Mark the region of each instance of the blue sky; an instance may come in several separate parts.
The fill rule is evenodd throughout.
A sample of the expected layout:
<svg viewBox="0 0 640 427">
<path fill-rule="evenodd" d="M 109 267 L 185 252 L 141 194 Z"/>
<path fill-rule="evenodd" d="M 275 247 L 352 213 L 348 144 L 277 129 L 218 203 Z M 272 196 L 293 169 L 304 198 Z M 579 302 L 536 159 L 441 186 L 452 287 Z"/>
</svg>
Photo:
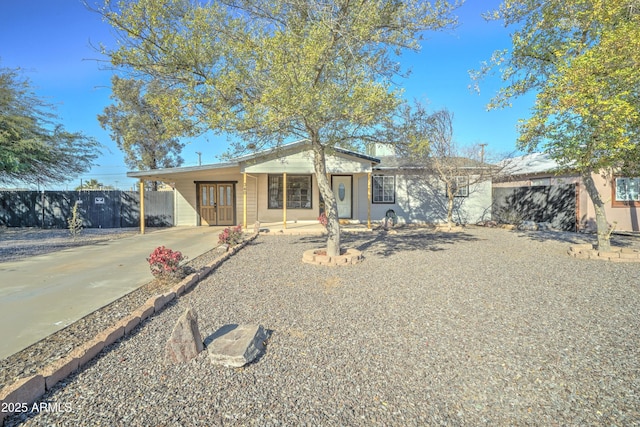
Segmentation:
<svg viewBox="0 0 640 427">
<path fill-rule="evenodd" d="M 127 168 L 123 162 L 124 155 L 99 124 L 96 117 L 110 104 L 110 71 L 104 70 L 100 62 L 106 60 L 92 47 L 102 43 L 108 46 L 113 44 L 111 28 L 101 21 L 100 16 L 87 10 L 79 0 L 5 0 L 0 7 L 0 67 L 21 67 L 31 81 L 37 95 L 57 107 L 55 112 L 66 129 L 95 137 L 104 146 L 102 154 L 91 171 L 55 189 L 73 189 L 83 180 L 94 178 L 105 184 L 128 190 L 136 181 L 126 177 Z M 404 67 L 412 70 L 410 78 L 398 81 L 405 90 L 405 98 L 427 102 L 431 110 L 447 107 L 454 115 L 454 131 L 457 142 L 462 146 L 486 142 L 489 152 L 506 154 L 514 151 L 517 134 L 516 125 L 519 118 L 526 118 L 533 99 L 529 97 L 517 100 L 511 109 L 487 111 L 486 105 L 502 83 L 497 76 L 482 83 L 480 95 L 469 90 L 470 80 L 468 71 L 479 67 L 481 62 L 489 59 L 494 50 L 508 48 L 510 44 L 509 33 L 499 22 L 485 22 L 479 14 L 498 6 L 500 0 L 468 0 L 458 11 L 460 25 L 456 30 L 439 33 L 427 33 L 420 53 L 407 53 L 401 58 Z M 187 144 L 182 153 L 185 166 L 198 165 L 197 151 L 202 152 L 202 164 L 215 163 L 228 146 L 226 138 L 203 137 L 183 140 Z"/>
</svg>

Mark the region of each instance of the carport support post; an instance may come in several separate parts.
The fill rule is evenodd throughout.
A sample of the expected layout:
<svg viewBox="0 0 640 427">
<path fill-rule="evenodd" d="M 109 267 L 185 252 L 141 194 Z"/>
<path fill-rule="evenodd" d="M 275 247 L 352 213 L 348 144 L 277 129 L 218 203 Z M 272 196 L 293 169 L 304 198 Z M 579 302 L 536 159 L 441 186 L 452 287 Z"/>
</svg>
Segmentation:
<svg viewBox="0 0 640 427">
<path fill-rule="evenodd" d="M 243 174 L 243 229 L 245 229 L 246 231 L 247 225 L 247 174 L 245 171 Z"/>
<path fill-rule="evenodd" d="M 367 175 L 368 182 L 367 187 L 367 192 L 368 196 L 367 203 L 367 228 L 371 230 L 371 208 L 372 192 L 371 183 L 372 179 L 370 171 Z"/>
<path fill-rule="evenodd" d="M 140 234 L 145 234 L 145 212 L 144 197 L 145 195 L 144 180 L 141 179 L 139 184 L 140 202 Z"/>
<path fill-rule="evenodd" d="M 286 222 L 287 197 L 287 173 L 283 171 L 283 229 L 287 228 Z"/>
</svg>

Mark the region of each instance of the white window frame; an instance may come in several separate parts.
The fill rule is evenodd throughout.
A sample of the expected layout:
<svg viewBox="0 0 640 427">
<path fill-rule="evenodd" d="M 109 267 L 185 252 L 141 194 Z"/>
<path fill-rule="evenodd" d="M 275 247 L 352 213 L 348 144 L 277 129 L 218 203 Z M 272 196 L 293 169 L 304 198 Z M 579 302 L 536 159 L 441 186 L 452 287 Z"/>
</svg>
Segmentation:
<svg viewBox="0 0 640 427">
<path fill-rule="evenodd" d="M 372 203 L 377 204 L 395 204 L 395 175 L 372 175 Z"/>
<path fill-rule="evenodd" d="M 469 197 L 469 176 L 454 176 L 453 179 L 453 189 L 454 197 Z"/>
</svg>

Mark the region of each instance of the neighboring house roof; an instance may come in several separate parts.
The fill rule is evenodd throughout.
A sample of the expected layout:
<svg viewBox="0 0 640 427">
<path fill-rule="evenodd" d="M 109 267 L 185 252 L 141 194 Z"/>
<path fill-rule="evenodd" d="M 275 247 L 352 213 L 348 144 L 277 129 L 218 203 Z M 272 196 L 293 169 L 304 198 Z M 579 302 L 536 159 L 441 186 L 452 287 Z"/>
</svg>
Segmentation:
<svg viewBox="0 0 640 427">
<path fill-rule="evenodd" d="M 552 159 L 548 153 L 533 153 L 522 156 L 503 160 L 497 164 L 504 168 L 501 175 L 530 175 L 546 173 L 554 173 L 559 171 L 562 169 L 558 162 Z"/>
</svg>

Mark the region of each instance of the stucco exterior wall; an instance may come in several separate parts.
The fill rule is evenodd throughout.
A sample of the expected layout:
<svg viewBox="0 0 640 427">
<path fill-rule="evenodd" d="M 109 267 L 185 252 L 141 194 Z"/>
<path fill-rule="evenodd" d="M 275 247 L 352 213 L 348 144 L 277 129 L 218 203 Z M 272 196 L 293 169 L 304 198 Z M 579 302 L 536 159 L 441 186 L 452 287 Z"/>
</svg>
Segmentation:
<svg viewBox="0 0 640 427">
<path fill-rule="evenodd" d="M 269 159 L 255 163 L 246 163 L 241 171 L 253 174 L 269 173 L 312 174 L 315 172 L 313 164 L 313 154 L 311 150 L 295 153 L 279 158 L 275 158 Z M 326 165 L 327 173 L 332 174 L 338 174 L 365 173 L 371 170 L 371 161 L 362 159 L 360 160 L 352 157 L 348 157 L 339 153 L 326 156 Z"/>
<path fill-rule="evenodd" d="M 175 210 L 175 222 L 176 226 L 195 226 L 197 223 L 196 198 L 196 187 L 192 180 L 190 181 L 181 180 L 175 182 L 176 193 Z"/>
<path fill-rule="evenodd" d="M 633 206 L 627 206 L 613 207 L 614 196 L 613 189 L 613 178 L 599 174 L 593 174 L 594 182 L 605 205 L 605 214 L 610 225 L 615 225 L 615 230 L 622 231 L 640 231 L 640 213 L 638 208 Z M 595 231 L 595 211 L 594 206 L 583 184 L 580 185 L 581 200 L 580 213 L 580 223 L 583 228 L 588 231 Z"/>
<path fill-rule="evenodd" d="M 395 176 L 395 203 L 371 203 L 371 221 L 381 221 L 385 216 L 387 211 L 391 209 L 396 213 L 398 223 L 434 224 L 446 222 L 447 216 L 447 199 L 444 185 L 434 178 L 421 175 L 416 175 L 385 173 L 385 175 Z M 465 224 L 474 224 L 483 220 L 490 219 L 492 202 L 491 181 L 484 181 L 476 184 L 469 184 L 469 197 L 455 197 L 453 217 L 454 221 Z M 366 191 L 366 180 L 361 180 L 358 185 Z"/>
</svg>

